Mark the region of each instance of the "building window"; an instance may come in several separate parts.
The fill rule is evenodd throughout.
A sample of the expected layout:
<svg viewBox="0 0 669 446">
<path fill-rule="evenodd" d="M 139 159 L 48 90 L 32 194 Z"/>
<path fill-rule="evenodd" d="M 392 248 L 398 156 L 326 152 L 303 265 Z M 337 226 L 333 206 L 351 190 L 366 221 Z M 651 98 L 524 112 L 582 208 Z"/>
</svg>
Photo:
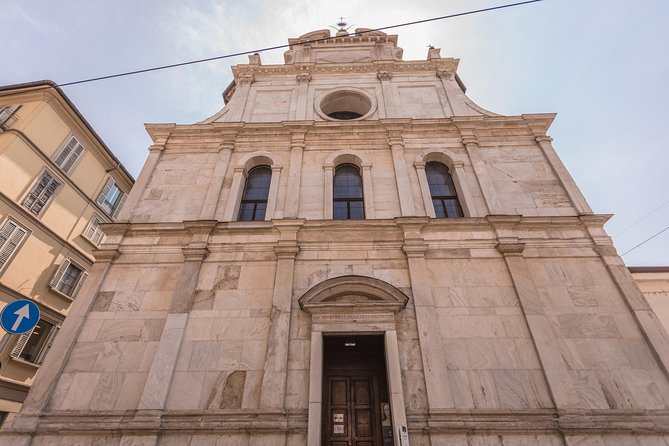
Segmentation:
<svg viewBox="0 0 669 446">
<path fill-rule="evenodd" d="M 116 218 L 126 198 L 126 194 L 123 193 L 114 180 L 110 178 L 97 199 L 97 204 L 101 206 L 108 214 L 114 218 Z"/>
<path fill-rule="evenodd" d="M 359 220 L 365 218 L 363 200 L 363 183 L 359 168 L 352 164 L 343 164 L 336 167 L 333 182 L 333 218 L 339 220 Z"/>
<path fill-rule="evenodd" d="M 57 157 L 55 158 L 54 163 L 60 167 L 65 173 L 69 173 L 72 169 L 76 162 L 81 156 L 84 150 L 83 146 L 78 141 L 75 137 L 71 137 L 65 146 L 60 151 Z"/>
<path fill-rule="evenodd" d="M 39 215 L 55 192 L 61 184 L 49 171 L 44 171 L 39 179 L 32 188 L 23 201 L 22 205 L 35 215 Z"/>
<path fill-rule="evenodd" d="M 269 166 L 259 166 L 252 169 L 247 176 L 245 185 L 240 205 L 238 221 L 260 221 L 264 220 L 267 207 L 272 171 Z"/>
<path fill-rule="evenodd" d="M 27 230 L 11 219 L 7 219 L 0 230 L 0 272 L 8 264 L 12 257 L 17 251 L 19 246 L 28 234 Z"/>
<path fill-rule="evenodd" d="M 437 162 L 427 162 L 425 170 L 436 217 L 439 218 L 452 218 L 463 217 L 463 213 L 458 199 L 456 190 L 452 179 L 445 165 Z"/>
<path fill-rule="evenodd" d="M 65 259 L 54 275 L 49 286 L 60 293 L 69 297 L 75 298 L 85 279 L 87 274 L 83 268 L 68 259 Z"/>
<path fill-rule="evenodd" d="M 41 365 L 58 331 L 59 326 L 43 319 L 39 319 L 38 323 L 32 331 L 21 335 L 20 336 L 10 356 L 38 365 Z"/>
<path fill-rule="evenodd" d="M 8 128 L 10 124 L 17 120 L 16 111 L 20 108 L 20 104 L 14 104 L 7 106 L 0 106 L 0 128 L 4 128 L 4 129 Z"/>
<path fill-rule="evenodd" d="M 98 245 L 102 239 L 103 233 L 101 229 L 100 224 L 104 222 L 104 220 L 96 214 L 94 214 L 87 228 L 83 234 L 83 236 L 94 244 Z"/>
</svg>

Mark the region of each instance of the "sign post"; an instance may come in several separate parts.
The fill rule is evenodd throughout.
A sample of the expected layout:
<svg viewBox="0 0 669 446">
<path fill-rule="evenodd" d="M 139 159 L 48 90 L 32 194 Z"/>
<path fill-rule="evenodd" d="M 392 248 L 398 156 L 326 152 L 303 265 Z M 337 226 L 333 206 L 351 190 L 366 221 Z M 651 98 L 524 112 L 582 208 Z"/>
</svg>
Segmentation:
<svg viewBox="0 0 669 446">
<path fill-rule="evenodd" d="M 22 334 L 33 330 L 40 318 L 40 312 L 38 307 L 33 301 L 25 299 L 20 299 L 12 302 L 5 306 L 0 314 L 0 324 L 5 331 L 11 334 Z"/>
</svg>

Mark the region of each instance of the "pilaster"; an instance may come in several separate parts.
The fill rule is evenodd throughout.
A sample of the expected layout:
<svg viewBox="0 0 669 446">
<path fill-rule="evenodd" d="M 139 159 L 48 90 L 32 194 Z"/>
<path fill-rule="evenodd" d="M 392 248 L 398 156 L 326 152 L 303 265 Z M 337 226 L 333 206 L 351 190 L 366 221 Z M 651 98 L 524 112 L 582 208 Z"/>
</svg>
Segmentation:
<svg viewBox="0 0 669 446">
<path fill-rule="evenodd" d="M 268 409 L 283 409 L 285 400 L 290 325 L 294 267 L 296 257 L 299 252 L 297 237 L 299 230 L 304 222 L 303 220 L 280 220 L 274 222 L 275 227 L 279 230 L 280 236 L 274 250 L 277 257 L 270 324 L 261 393 L 261 408 Z"/>
<path fill-rule="evenodd" d="M 551 327 L 551 323 L 547 317 L 523 255 L 525 244 L 520 242 L 515 233 L 515 226 L 520 223 L 521 216 L 491 216 L 487 218 L 493 226 L 497 235 L 498 242 L 496 249 L 503 256 L 512 280 L 518 299 L 547 382 L 552 399 L 558 409 L 575 408 L 579 406 L 579 400 L 576 389 Z"/>
<path fill-rule="evenodd" d="M 117 221 L 129 221 L 133 215 L 138 202 L 141 196 L 144 192 L 152 176 L 164 150 L 167 136 L 165 136 L 149 147 L 149 154 L 137 180 L 133 186 L 118 216 Z"/>
<path fill-rule="evenodd" d="M 396 181 L 400 204 L 401 214 L 403 217 L 416 215 L 406 163 L 404 152 L 404 142 L 401 131 L 403 126 L 400 124 L 383 123 L 388 133 L 388 139 L 392 155 Z"/>
<path fill-rule="evenodd" d="M 213 219 L 216 213 L 219 201 L 224 179 L 234 147 L 234 142 L 241 126 L 236 127 L 226 126 L 222 135 L 223 139 L 219 147 L 219 152 L 214 169 L 200 215 L 199 219 Z"/>
<path fill-rule="evenodd" d="M 116 246 L 109 246 L 108 248 L 97 250 L 95 254 L 96 261 L 90 270 L 89 275 L 78 295 L 76 305 L 72 305 L 49 352 L 40 368 L 39 379 L 34 381 L 19 414 L 10 426 L 4 426 L 4 430 L 10 429 L 15 432 L 35 432 L 40 417 L 48 404 L 60 376 L 75 345 L 77 339 L 100 288 L 114 261 L 120 254 Z"/>
<path fill-rule="evenodd" d="M 438 318 L 430 288 L 425 255 L 428 248 L 421 234 L 422 227 L 428 222 L 426 218 L 402 218 L 396 220 L 404 233 L 404 244 L 403 249 L 407 258 L 416 316 L 416 321 L 420 345 L 422 362 L 426 385 L 426 391 L 430 410 L 454 408 L 452 395 L 447 378 L 448 374 L 447 366 Z"/>
<path fill-rule="evenodd" d="M 302 165 L 303 153 L 305 146 L 305 138 L 308 126 L 300 126 L 293 129 L 291 136 L 291 154 L 287 186 L 284 214 L 284 218 L 298 218 L 300 195 Z"/>
<path fill-rule="evenodd" d="M 140 400 L 138 410 L 159 410 L 164 409 L 170 389 L 170 385 L 176 362 L 183 340 L 194 293 L 202 263 L 208 254 L 207 243 L 209 235 L 216 225 L 216 221 L 185 222 L 186 229 L 191 232 L 191 239 L 188 246 L 182 248 L 184 263 L 178 278 L 171 301 L 171 305 L 146 382 Z"/>
<path fill-rule="evenodd" d="M 486 205 L 488 214 L 499 215 L 505 213 L 498 196 L 486 163 L 481 156 L 479 152 L 479 147 L 478 140 L 475 135 L 473 129 L 461 124 L 457 124 L 462 138 L 462 143 L 465 148 L 473 168 Z"/>
</svg>

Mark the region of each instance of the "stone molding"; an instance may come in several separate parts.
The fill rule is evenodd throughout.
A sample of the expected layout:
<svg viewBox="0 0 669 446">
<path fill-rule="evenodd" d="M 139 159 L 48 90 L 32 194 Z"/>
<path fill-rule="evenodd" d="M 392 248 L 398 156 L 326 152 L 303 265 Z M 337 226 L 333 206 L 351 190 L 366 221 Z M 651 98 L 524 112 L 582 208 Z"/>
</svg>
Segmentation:
<svg viewBox="0 0 669 446">
<path fill-rule="evenodd" d="M 379 71 L 377 74 L 377 78 L 382 81 L 387 81 L 391 80 L 393 75 L 392 72 L 386 71 Z"/>
<path fill-rule="evenodd" d="M 312 75 L 309 73 L 301 73 L 296 75 L 296 79 L 298 83 L 301 83 L 308 82 L 312 79 Z"/>
<path fill-rule="evenodd" d="M 241 65 L 233 66 L 232 70 L 236 80 L 244 76 L 280 75 L 301 74 L 307 72 L 311 74 L 318 73 L 328 74 L 345 72 L 368 73 L 383 71 L 389 72 L 436 71 L 450 72 L 454 74 L 457 69 L 458 63 L 457 59 L 448 58 L 428 61 L 390 61 L 364 62 L 348 64 L 300 64 L 278 65 Z"/>
<path fill-rule="evenodd" d="M 349 314 L 355 317 L 359 315 L 385 313 L 396 313 L 405 307 L 409 298 L 395 287 L 379 279 L 362 276 L 350 275 L 325 280 L 312 287 L 298 299 L 300 307 L 309 314 Z"/>
</svg>

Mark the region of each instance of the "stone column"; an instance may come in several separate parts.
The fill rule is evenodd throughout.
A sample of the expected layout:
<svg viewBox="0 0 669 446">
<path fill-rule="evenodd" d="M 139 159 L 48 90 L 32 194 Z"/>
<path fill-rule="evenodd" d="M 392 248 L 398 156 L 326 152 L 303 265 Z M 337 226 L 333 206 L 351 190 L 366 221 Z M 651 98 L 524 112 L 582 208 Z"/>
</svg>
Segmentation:
<svg viewBox="0 0 669 446">
<path fill-rule="evenodd" d="M 551 143 L 552 139 L 544 134 L 536 137 L 535 139 L 537 143 L 542 150 L 551 168 L 564 187 L 569 198 L 576 211 L 579 215 L 586 214 L 592 214 L 593 212 L 589 206 L 583 195 L 573 179 L 555 151 Z"/>
<path fill-rule="evenodd" d="M 129 221 L 134 213 L 135 208 L 141 196 L 144 192 L 150 180 L 162 154 L 165 148 L 165 144 L 167 137 L 159 139 L 160 143 L 155 143 L 149 147 L 149 155 L 120 212 L 116 221 Z"/>
<path fill-rule="evenodd" d="M 232 182 L 223 216 L 223 221 L 234 221 L 236 218 L 235 211 L 239 210 L 239 205 L 241 201 L 245 178 L 245 167 L 235 167 Z"/>
<path fill-rule="evenodd" d="M 230 141 L 221 143 L 218 155 L 214 169 L 204 201 L 202 209 L 199 218 L 205 220 L 210 220 L 214 218 L 219 201 L 224 179 L 228 166 L 232 151 L 234 150 L 234 142 Z"/>
<path fill-rule="evenodd" d="M 516 236 L 513 227 L 520 222 L 520 216 L 515 216 L 501 217 L 488 217 L 496 232 L 499 243 L 496 247 L 497 251 L 503 256 L 511 277 L 518 299 L 547 382 L 548 389 L 557 408 L 574 408 L 579 406 L 579 398 L 574 384 L 552 330 L 550 321 L 546 315 L 537 290 L 533 282 L 523 254 L 525 244 L 519 242 Z"/>
<path fill-rule="evenodd" d="M 254 75 L 242 75 L 235 78 L 236 86 L 236 90 L 230 103 L 231 109 L 229 113 L 229 121 L 242 121 L 251 86 L 254 81 Z"/>
<path fill-rule="evenodd" d="M 296 79 L 298 83 L 297 100 L 296 108 L 295 113 L 295 120 L 302 120 L 306 119 L 307 105 L 308 90 L 309 82 L 312 78 L 310 73 L 301 73 L 296 75 Z"/>
<path fill-rule="evenodd" d="M 277 258 L 272 307 L 272 312 L 270 316 L 271 323 L 268 336 L 268 341 L 261 392 L 261 408 L 283 410 L 284 406 L 286 389 L 286 374 L 288 355 L 293 278 L 295 259 L 299 251 L 299 247 L 297 243 L 297 234 L 304 221 L 301 220 L 282 220 L 273 222 L 280 233 L 280 239 L 274 248 Z"/>
<path fill-rule="evenodd" d="M 324 164 L 324 189 L 323 206 L 324 204 L 323 213 L 323 220 L 333 219 L 333 188 L 334 164 Z M 363 194 L 367 191 L 363 190 Z"/>
<path fill-rule="evenodd" d="M 274 216 L 278 198 L 278 192 L 280 180 L 280 177 L 282 166 L 272 165 L 271 168 L 271 178 L 270 185 L 268 193 L 268 199 L 266 211 L 265 216 L 265 220 L 270 220 L 274 218 Z M 241 192 L 240 195 L 240 201 L 241 199 Z"/>
<path fill-rule="evenodd" d="M 207 246 L 209 235 L 216 225 L 216 221 L 185 222 L 186 229 L 190 231 L 192 235 L 189 245 L 183 248 L 184 262 L 172 296 L 170 309 L 156 351 L 139 404 L 138 409 L 151 411 L 164 409 L 168 394 L 173 373 L 184 336 L 195 289 L 202 263 L 209 253 Z"/>
<path fill-rule="evenodd" d="M 386 71 L 380 71 L 377 73 L 377 77 L 381 82 L 385 113 L 385 117 L 391 118 L 397 116 L 398 106 L 400 102 L 395 91 L 390 84 L 392 77 L 392 72 Z"/>
<path fill-rule="evenodd" d="M 472 131 L 463 131 L 461 128 L 462 141 L 472 165 L 487 208 L 487 213 L 492 215 L 505 213 L 498 196 L 486 163 L 480 155 L 478 141 Z"/>
<path fill-rule="evenodd" d="M 35 380 L 24 402 L 20 412 L 10 425 L 5 424 L 1 430 L 28 433 L 34 433 L 37 427 L 39 417 L 43 412 L 49 401 L 52 393 L 63 370 L 100 288 L 113 262 L 120 254 L 116 245 L 107 244 L 95 252 L 95 261 L 84 284 L 77 297 L 76 304 L 72 305 L 46 358 L 39 371 L 39 379 Z M 120 239 L 127 228 L 127 225 L 119 224 L 113 224 Z M 111 232 L 108 225 L 106 230 Z"/>
<path fill-rule="evenodd" d="M 401 216 L 416 216 L 416 212 L 414 206 L 411 188 L 406 165 L 406 160 L 404 154 L 404 142 L 399 130 L 388 130 L 389 143 L 391 150 L 393 161 L 396 181 L 400 204 Z"/>
<path fill-rule="evenodd" d="M 372 185 L 371 170 L 372 164 L 362 164 L 363 193 L 363 197 L 365 210 L 365 219 L 375 219 L 374 198 Z M 332 189 L 332 181 L 330 181 L 331 187 Z M 329 199 L 332 201 L 332 198 Z"/>
<path fill-rule="evenodd" d="M 416 315 L 416 320 L 421 352 L 421 357 L 425 378 L 429 410 L 454 408 L 452 396 L 448 381 L 447 366 L 438 318 L 430 288 L 425 255 L 428 248 L 421 235 L 421 229 L 428 221 L 424 218 L 398 218 L 397 222 L 404 232 L 404 244 L 403 249 L 407 257 L 411 284 Z"/>
</svg>

